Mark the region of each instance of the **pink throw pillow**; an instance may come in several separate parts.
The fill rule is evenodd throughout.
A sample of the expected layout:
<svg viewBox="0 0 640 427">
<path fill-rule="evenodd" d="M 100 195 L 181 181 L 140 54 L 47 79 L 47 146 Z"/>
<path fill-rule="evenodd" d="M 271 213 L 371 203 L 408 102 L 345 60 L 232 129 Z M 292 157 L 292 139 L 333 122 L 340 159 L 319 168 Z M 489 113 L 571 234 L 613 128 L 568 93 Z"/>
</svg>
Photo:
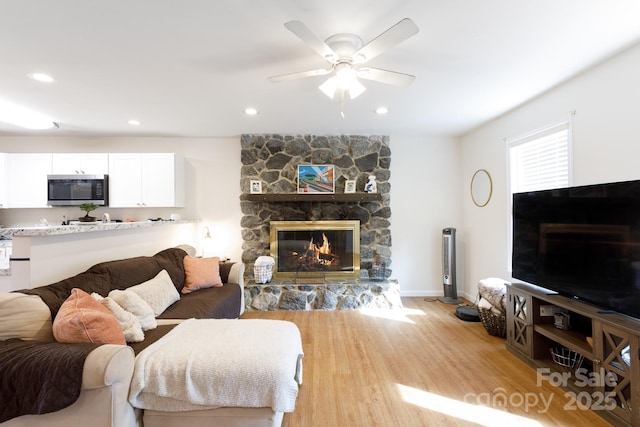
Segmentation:
<svg viewBox="0 0 640 427">
<path fill-rule="evenodd" d="M 181 292 L 185 294 L 204 288 L 217 287 L 223 286 L 219 270 L 219 257 L 201 258 L 186 256 L 183 261 L 185 272 L 185 284 Z"/>
<path fill-rule="evenodd" d="M 124 334 L 115 316 L 104 306 L 90 295 L 78 288 L 74 288 L 68 298 L 61 306 L 53 322 L 53 335 L 58 342 L 71 343 L 97 343 L 126 345 Z"/>
</svg>

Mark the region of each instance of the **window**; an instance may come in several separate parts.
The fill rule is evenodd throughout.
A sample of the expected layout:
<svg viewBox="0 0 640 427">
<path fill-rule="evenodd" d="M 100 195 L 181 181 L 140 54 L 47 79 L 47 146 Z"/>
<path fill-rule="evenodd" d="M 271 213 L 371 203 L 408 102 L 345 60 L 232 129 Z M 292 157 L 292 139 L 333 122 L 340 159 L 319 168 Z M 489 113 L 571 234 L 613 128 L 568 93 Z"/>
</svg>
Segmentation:
<svg viewBox="0 0 640 427">
<path fill-rule="evenodd" d="M 535 132 L 526 136 L 512 139 L 507 141 L 508 147 L 510 182 L 509 180 L 510 195 L 508 202 L 508 270 L 511 271 L 512 233 L 512 193 L 541 190 L 566 187 L 571 185 L 571 131 L 570 121 L 563 122 Z"/>
<path fill-rule="evenodd" d="M 570 185 L 570 129 L 568 121 L 535 133 L 526 137 L 509 141 L 510 173 L 510 183 L 511 193 L 566 187 Z"/>
</svg>

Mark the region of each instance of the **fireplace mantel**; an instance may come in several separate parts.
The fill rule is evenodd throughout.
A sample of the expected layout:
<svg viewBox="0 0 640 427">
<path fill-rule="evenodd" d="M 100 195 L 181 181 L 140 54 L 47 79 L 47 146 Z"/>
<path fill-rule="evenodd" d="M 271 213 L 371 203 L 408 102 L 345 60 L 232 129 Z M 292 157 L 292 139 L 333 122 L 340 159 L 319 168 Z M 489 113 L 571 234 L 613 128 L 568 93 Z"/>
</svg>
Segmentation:
<svg viewBox="0 0 640 427">
<path fill-rule="evenodd" d="M 240 199 L 245 201 L 258 202 L 341 202 L 359 202 L 378 201 L 382 199 L 382 194 L 378 193 L 349 193 L 327 194 L 315 194 L 293 193 L 267 193 L 263 194 L 245 194 L 241 195 Z"/>
</svg>

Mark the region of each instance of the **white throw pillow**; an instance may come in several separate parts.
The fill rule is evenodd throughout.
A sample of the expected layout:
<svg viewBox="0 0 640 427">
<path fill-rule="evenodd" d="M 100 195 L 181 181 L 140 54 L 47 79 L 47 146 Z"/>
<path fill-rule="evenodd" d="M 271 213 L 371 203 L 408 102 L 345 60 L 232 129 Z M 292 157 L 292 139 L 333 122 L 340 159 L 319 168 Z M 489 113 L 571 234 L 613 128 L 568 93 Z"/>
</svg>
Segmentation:
<svg viewBox="0 0 640 427">
<path fill-rule="evenodd" d="M 0 334 L 0 340 L 5 340 L 13 338 L 18 338 L 26 340 L 47 341 L 45 342 L 55 341 L 52 330 L 52 321 L 50 309 L 48 307 L 39 296 L 14 292 L 0 294 Z"/>
<path fill-rule="evenodd" d="M 157 325 L 154 312 L 151 306 L 146 302 L 137 294 L 128 290 L 113 290 L 107 295 L 125 310 L 135 315 L 140 323 L 142 330 L 145 331 L 155 329 Z"/>
<path fill-rule="evenodd" d="M 140 284 L 127 288 L 128 291 L 134 292 L 150 305 L 154 312 L 155 316 L 162 314 L 168 307 L 180 299 L 179 294 L 166 270 L 161 270 L 154 278 Z"/>
<path fill-rule="evenodd" d="M 90 295 L 105 307 L 110 310 L 117 320 L 122 329 L 127 342 L 140 342 L 144 340 L 144 333 L 140 322 L 136 316 L 119 305 L 116 301 L 109 297 L 103 297 L 95 292 Z"/>
</svg>

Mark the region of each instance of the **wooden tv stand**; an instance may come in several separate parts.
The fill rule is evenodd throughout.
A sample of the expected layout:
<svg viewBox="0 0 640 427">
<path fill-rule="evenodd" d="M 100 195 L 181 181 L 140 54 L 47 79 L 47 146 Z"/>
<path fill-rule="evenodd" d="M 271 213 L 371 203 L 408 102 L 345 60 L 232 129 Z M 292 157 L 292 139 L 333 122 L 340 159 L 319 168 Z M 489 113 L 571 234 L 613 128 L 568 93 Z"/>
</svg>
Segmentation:
<svg viewBox="0 0 640 427">
<path fill-rule="evenodd" d="M 507 286 L 507 349 L 534 368 L 548 368 L 553 373 L 562 371 L 567 379 L 561 385 L 578 397 L 578 402 L 589 406 L 605 419 L 615 425 L 630 426 L 640 426 L 640 320 L 622 315 L 582 302 L 556 294 L 550 294 L 540 288 L 520 283 L 513 283 Z M 572 369 L 564 368 L 552 360 L 551 349 L 563 347 L 583 356 L 582 369 L 577 375 Z M 571 323 L 569 331 L 554 327 L 554 316 L 541 316 L 541 308 L 547 313 L 561 310 L 567 313 Z"/>
</svg>

